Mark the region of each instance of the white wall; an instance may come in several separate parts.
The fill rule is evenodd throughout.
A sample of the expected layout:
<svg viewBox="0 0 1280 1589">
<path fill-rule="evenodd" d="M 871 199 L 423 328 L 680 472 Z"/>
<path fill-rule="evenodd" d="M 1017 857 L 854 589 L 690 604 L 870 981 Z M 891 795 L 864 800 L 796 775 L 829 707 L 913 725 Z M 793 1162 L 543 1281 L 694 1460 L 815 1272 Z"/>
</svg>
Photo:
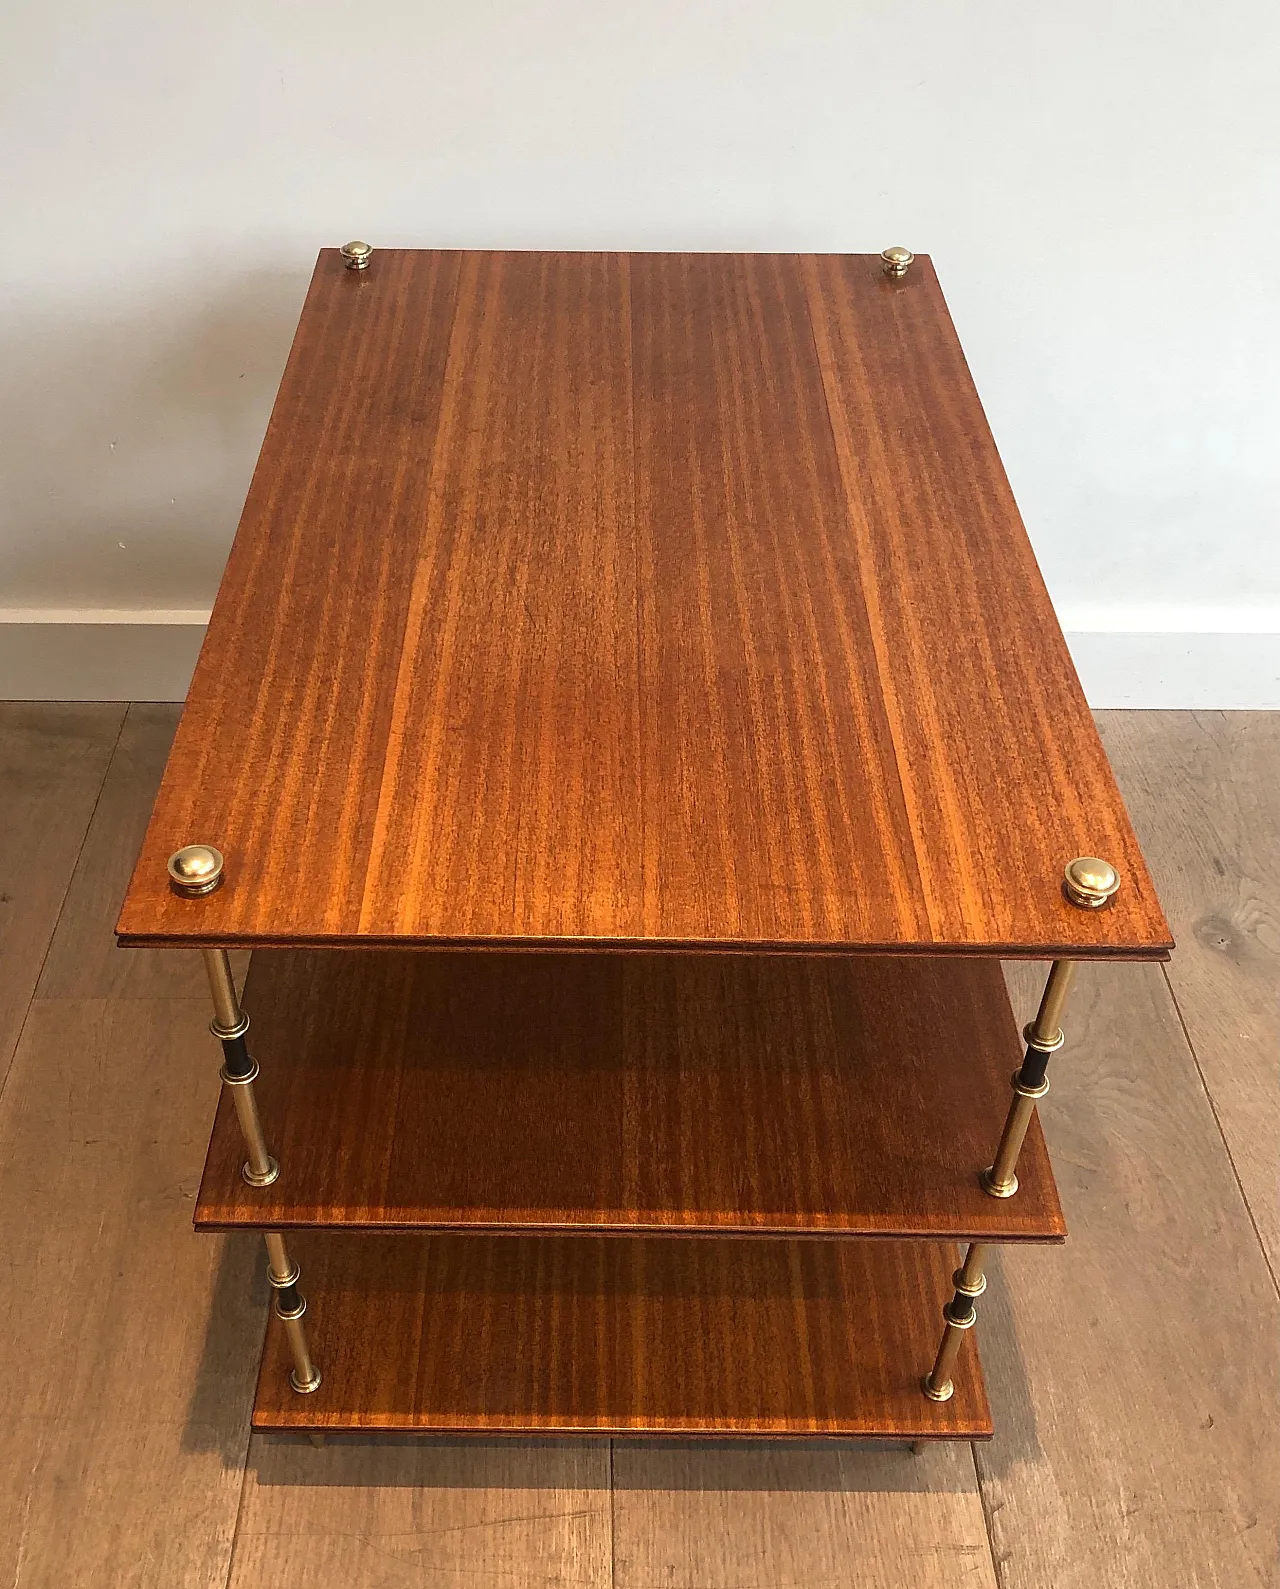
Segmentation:
<svg viewBox="0 0 1280 1589">
<path fill-rule="evenodd" d="M 5 164 L 0 360 L 5 482 L 0 540 L 0 605 L 11 617 L 207 609 L 232 534 L 317 246 L 360 235 L 377 245 L 571 246 L 875 251 L 897 240 L 933 254 L 1064 626 L 1090 633 L 1079 654 L 1096 699 L 1246 693 L 1280 706 L 1280 446 L 1280 217 L 1277 212 L 1280 11 L 1271 0 L 916 0 L 416 0 L 112 0 L 9 0 L 0 19 L 0 160 Z M 1175 683 L 1154 636 L 1168 632 L 1190 664 Z M 1221 653 L 1247 641 L 1242 685 Z"/>
</svg>

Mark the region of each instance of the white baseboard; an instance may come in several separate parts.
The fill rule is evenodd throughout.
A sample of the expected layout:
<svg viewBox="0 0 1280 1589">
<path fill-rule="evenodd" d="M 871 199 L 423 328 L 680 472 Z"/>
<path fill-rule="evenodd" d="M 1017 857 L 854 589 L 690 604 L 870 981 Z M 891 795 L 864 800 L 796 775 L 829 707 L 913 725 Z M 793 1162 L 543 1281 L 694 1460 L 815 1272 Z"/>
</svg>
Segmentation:
<svg viewBox="0 0 1280 1589">
<path fill-rule="evenodd" d="M 181 701 L 185 695 L 203 637 L 207 611 L 108 612 L 104 611 L 30 612 L 0 609 L 0 699 L 88 701 Z M 1074 627 L 1067 611 L 1067 639 L 1089 701 L 1094 708 L 1197 709 L 1280 709 L 1280 632 L 1241 632 L 1228 614 L 1222 632 L 1151 632 L 1137 625 L 1122 632 Z"/>
<path fill-rule="evenodd" d="M 50 613 L 37 616 L 0 611 L 0 699 L 79 701 L 184 701 L 204 635 L 207 613 Z"/>
<path fill-rule="evenodd" d="M 1076 631 L 1068 628 L 1065 635 L 1088 700 L 1093 708 L 1244 710 L 1280 710 L 1280 633 L 1206 632 L 1171 633 Z"/>
</svg>

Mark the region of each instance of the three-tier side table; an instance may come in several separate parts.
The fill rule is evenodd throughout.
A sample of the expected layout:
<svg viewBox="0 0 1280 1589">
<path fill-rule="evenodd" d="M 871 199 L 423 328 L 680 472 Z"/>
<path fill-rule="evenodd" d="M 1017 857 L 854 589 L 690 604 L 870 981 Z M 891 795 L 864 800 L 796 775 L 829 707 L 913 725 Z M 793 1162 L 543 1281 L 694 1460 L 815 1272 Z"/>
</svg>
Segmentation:
<svg viewBox="0 0 1280 1589">
<path fill-rule="evenodd" d="M 252 1421 L 271 1429 L 982 1437 L 992 1429 L 971 1327 L 989 1243 L 1061 1242 L 1065 1226 L 1036 1113 L 1073 966 L 1084 959 L 1164 959 L 1171 938 L 1077 681 L 929 260 L 895 249 L 877 257 L 378 250 L 354 243 L 320 256 L 119 930 L 124 945 L 200 946 L 209 971 L 224 1084 L 197 1204 L 197 1229 L 263 1231 L 275 1295 Z M 1001 957 L 1051 961 L 1040 1012 L 1020 1039 L 1002 981 Z M 242 998 L 226 952 L 255 950 Z"/>
</svg>

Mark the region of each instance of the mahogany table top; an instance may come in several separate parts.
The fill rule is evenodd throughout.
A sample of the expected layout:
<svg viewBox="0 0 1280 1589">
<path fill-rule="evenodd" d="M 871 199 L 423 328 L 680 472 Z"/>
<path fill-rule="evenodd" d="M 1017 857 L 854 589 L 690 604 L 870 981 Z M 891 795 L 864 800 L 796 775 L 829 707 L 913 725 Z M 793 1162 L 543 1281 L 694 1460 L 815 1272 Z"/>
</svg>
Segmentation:
<svg viewBox="0 0 1280 1589">
<path fill-rule="evenodd" d="M 378 251 L 359 273 L 326 248 L 319 259 L 119 931 L 124 942 L 378 944 L 1163 956 L 1171 938 L 1069 658 L 929 259 L 892 281 L 873 256 Z M 186 843 L 212 843 L 226 856 L 225 886 L 200 901 L 169 893 L 165 861 Z M 1102 855 L 1119 869 L 1123 887 L 1110 908 L 1082 912 L 1062 897 L 1063 865 L 1078 854 Z"/>
</svg>

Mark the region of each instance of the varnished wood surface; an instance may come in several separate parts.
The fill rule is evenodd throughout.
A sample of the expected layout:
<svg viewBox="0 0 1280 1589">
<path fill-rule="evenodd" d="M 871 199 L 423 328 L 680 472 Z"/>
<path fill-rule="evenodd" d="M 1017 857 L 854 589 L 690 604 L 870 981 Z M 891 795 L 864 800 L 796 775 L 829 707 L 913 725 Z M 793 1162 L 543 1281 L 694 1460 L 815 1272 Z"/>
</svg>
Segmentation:
<svg viewBox="0 0 1280 1589">
<path fill-rule="evenodd" d="M 1280 779 L 1280 714 L 1263 712 L 1116 712 L 1103 715 L 1104 737 L 1123 778 L 1139 829 L 1150 849 L 1183 949 L 1167 971 L 1237 1173 L 1248 1198 L 1274 1274 L 1280 1277 L 1280 1201 L 1276 1175 L 1280 1156 L 1280 1088 L 1276 1087 L 1280 1048 Z"/>
<path fill-rule="evenodd" d="M 0 1581 L 90 1589 L 210 1589 L 230 1581 L 233 1589 L 379 1589 L 426 1580 L 459 1589 L 516 1589 L 551 1580 L 611 1589 L 742 1589 L 747 1583 L 856 1589 L 996 1583 L 968 1444 L 936 1441 L 915 1458 L 902 1446 L 833 1441 L 610 1440 L 334 1436 L 321 1452 L 291 1433 L 245 1435 L 267 1298 L 257 1235 L 192 1238 L 188 1221 L 218 1082 L 203 998 L 175 1017 L 167 1000 L 36 1001 L 8 979 L 0 1003 L 25 1034 L 0 1109 L 0 1413 L 9 1434 L 0 1466 Z M 997 1433 L 983 1449 L 983 1484 L 1003 1589 L 1166 1589 L 1170 1583 L 1272 1589 L 1280 1503 L 1274 1344 L 1280 1325 L 1256 1236 L 1207 1103 L 1193 1104 L 1192 1058 L 1166 991 L 1131 970 L 1116 970 L 1091 1009 L 1087 974 L 1067 1011 L 1068 1038 L 1045 1109 L 1074 1235 L 1065 1248 L 998 1253 L 978 1326 Z M 1280 817 L 1255 780 L 1268 778 L 1265 738 L 1221 738 L 1214 755 L 1187 752 L 1196 724 L 1174 713 L 1139 743 L 1111 732 L 1146 719 L 1129 712 L 1103 726 L 1176 924 L 1229 920 L 1257 940 L 1221 980 L 1178 988 L 1187 1029 L 1253 1068 L 1258 1155 L 1266 1152 L 1270 1081 L 1256 1018 L 1268 920 L 1280 907 L 1264 861 Z M 110 935 L 104 900 L 73 880 L 61 923 L 80 942 Z M 1152 825 L 1143 802 L 1169 798 L 1164 762 L 1178 783 L 1176 821 Z M 1262 1230 L 1273 1190 L 1240 1165 Z M 1029 1015 L 1041 974 L 1029 967 L 1018 1010 Z M 1238 854 L 1244 863 L 1233 886 L 1212 867 Z M 88 957 L 84 985 L 99 987 L 99 960 Z M 30 928 L 43 956 L 49 918 Z M 1200 1055 L 1212 1090 L 1223 1072 Z M 1213 1093 L 1229 1135 L 1239 1127 Z M 54 734 L 58 709 L 39 708 Z"/>
<path fill-rule="evenodd" d="M 851 1434 L 905 1437 L 986 1437 L 991 1429 L 973 1339 L 956 1372 L 956 1395 L 941 1405 L 922 1396 L 919 1377 L 931 1365 L 955 1253 L 944 1245 L 916 1242 L 687 1241 L 466 1235 L 353 1237 L 307 1233 L 296 1236 L 290 1251 L 302 1268 L 312 1350 L 324 1378 L 316 1392 L 301 1397 L 288 1386 L 289 1352 L 278 1319 L 268 1329 L 254 1410 L 253 1427 L 527 1433 L 554 1431 L 796 1436 Z"/>
<path fill-rule="evenodd" d="M 4 1081 L 94 809 L 125 713 L 120 705 L 0 702 L 0 1089 Z"/>
<path fill-rule="evenodd" d="M 619 1440 L 612 1451 L 614 1589 L 878 1589 L 998 1589 L 970 1446 L 940 1440 L 911 1448 L 865 1442 L 695 1442 Z"/>
<path fill-rule="evenodd" d="M 224 1582 L 230 1561 L 266 1296 L 248 1240 L 193 1238 L 187 1222 L 217 1078 L 210 1069 L 204 1001 L 64 999 L 33 1004 L 0 1105 L 0 1504 L 0 1582 L 21 1589 L 115 1589 L 202 1589 Z M 109 916 L 98 928 L 109 944 Z"/>
<path fill-rule="evenodd" d="M 1057 626 L 929 260 L 895 284 L 871 257 L 382 252 L 357 276 L 326 249 L 319 261 L 151 827 L 118 925 L 132 942 L 586 944 L 1162 955 L 1170 939 Z M 199 903 L 168 894 L 164 862 L 181 844 L 213 842 L 227 855 L 227 886 Z M 1078 853 L 1105 855 L 1125 878 L 1112 910 L 1081 913 L 1060 895 L 1064 863 Z"/>
<path fill-rule="evenodd" d="M 1280 1564 L 1280 1446 L 1274 1409 L 1280 1404 L 1280 1302 L 1164 978 L 1156 967 L 1092 967 L 1082 970 L 1064 1018 L 1068 1039 L 1043 1109 L 1072 1221 L 1072 1239 L 1060 1257 L 1025 1249 L 997 1251 L 980 1311 L 983 1353 L 998 1440 L 976 1452 L 1003 1589 L 1163 1589 L 1182 1584 L 1204 1589 L 1274 1589 Z M 1210 785 L 1201 792 L 1206 819 L 1233 796 Z M 1020 1009 L 1030 1014 L 1037 991 L 1030 977 L 1019 974 Z"/>
<path fill-rule="evenodd" d="M 318 1452 L 300 1435 L 254 1434 L 229 1589 L 393 1589 L 442 1584 L 451 1589 L 526 1589 L 535 1584 L 579 1589 L 800 1589 L 956 1589 L 997 1589 L 970 1447 L 965 1442 L 934 1441 L 913 1454 L 903 1445 L 840 1441 L 532 1439 L 329 1436 Z"/>
<path fill-rule="evenodd" d="M 997 1143 L 1021 1050 L 998 963 L 901 958 L 503 955 L 258 950 L 246 992 L 263 1125 L 283 1171 L 273 1187 L 251 1189 L 240 1176 L 244 1147 L 230 1099 L 222 1098 L 196 1212 L 197 1226 L 451 1227 L 814 1233 L 1062 1239 L 1064 1223 L 1038 1124 L 1029 1134 L 1015 1199 L 992 1200 L 977 1182 Z"/>
<path fill-rule="evenodd" d="M 461 1589 L 613 1589 L 611 1443 L 607 1438 L 548 1440 L 330 1437 L 319 1451 L 302 1435 L 253 1435 L 228 1589 Z"/>
</svg>

